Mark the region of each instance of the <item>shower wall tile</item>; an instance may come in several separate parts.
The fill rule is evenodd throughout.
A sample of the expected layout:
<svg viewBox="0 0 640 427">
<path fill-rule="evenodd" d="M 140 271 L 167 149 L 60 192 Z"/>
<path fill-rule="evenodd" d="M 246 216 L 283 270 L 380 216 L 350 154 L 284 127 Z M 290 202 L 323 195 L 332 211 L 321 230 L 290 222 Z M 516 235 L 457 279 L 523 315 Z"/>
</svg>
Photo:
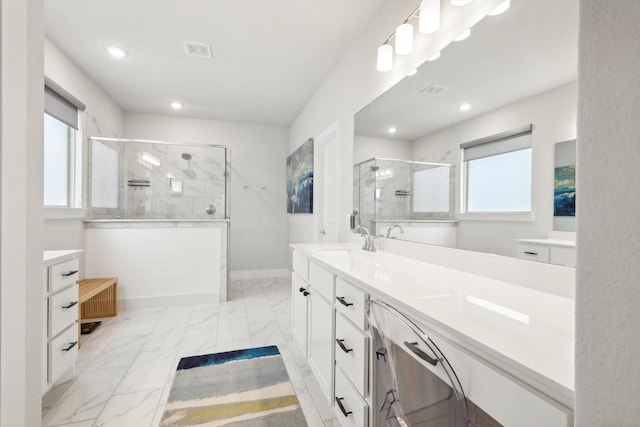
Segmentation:
<svg viewBox="0 0 640 427">
<path fill-rule="evenodd" d="M 206 181 L 202 180 L 185 180 L 183 183 L 183 193 L 184 197 L 200 197 L 204 195 L 206 186 Z"/>
</svg>

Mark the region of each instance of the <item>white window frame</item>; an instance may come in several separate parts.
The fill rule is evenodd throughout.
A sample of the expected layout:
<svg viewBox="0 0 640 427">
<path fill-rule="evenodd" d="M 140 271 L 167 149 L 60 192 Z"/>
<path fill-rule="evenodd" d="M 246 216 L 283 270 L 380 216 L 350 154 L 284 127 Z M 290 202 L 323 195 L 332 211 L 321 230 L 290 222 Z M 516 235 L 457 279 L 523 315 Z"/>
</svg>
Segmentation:
<svg viewBox="0 0 640 427">
<path fill-rule="evenodd" d="M 76 98 L 50 79 L 45 76 L 45 91 L 54 92 L 58 103 L 63 104 L 63 109 L 67 109 L 67 113 L 75 109 L 77 116 L 74 121 L 72 117 L 63 117 L 58 114 L 55 105 L 51 106 L 46 101 L 44 113 L 62 122 L 68 126 L 75 129 L 75 138 L 69 138 L 68 156 L 68 198 L 66 206 L 56 206 L 44 205 L 44 219 L 63 219 L 84 218 L 87 212 L 84 207 L 83 168 L 83 138 L 85 105 Z"/>
<path fill-rule="evenodd" d="M 531 138 L 527 139 L 528 143 L 524 143 L 521 141 L 514 143 L 518 137 L 522 136 L 531 135 L 533 131 L 533 125 L 528 125 L 525 127 L 493 135 L 465 143 L 460 145 L 460 208 L 457 214 L 459 220 L 488 221 L 508 221 L 533 222 L 534 218 L 533 209 L 533 200 L 531 202 L 531 210 L 527 211 L 507 211 L 485 212 L 467 212 L 467 206 L 468 179 L 467 172 L 467 162 L 478 158 L 494 156 L 516 151 L 527 149 L 532 149 Z M 471 150 L 482 153 L 470 159 L 465 157 L 465 150 Z M 533 182 L 532 180 L 531 197 L 533 198 Z"/>
</svg>

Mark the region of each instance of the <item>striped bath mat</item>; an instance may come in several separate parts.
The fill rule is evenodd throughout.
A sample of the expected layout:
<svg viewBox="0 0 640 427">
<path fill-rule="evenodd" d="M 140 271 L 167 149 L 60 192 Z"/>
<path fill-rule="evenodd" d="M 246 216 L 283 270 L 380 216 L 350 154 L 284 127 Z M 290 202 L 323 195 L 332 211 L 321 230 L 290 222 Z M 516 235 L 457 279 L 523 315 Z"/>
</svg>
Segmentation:
<svg viewBox="0 0 640 427">
<path fill-rule="evenodd" d="M 161 427 L 176 426 L 222 426 L 245 427 L 271 426 L 276 427 L 298 427 L 307 425 L 292 384 L 289 380 L 284 363 L 276 345 L 249 349 L 182 358 L 179 363 L 175 377 L 160 425 Z"/>
</svg>

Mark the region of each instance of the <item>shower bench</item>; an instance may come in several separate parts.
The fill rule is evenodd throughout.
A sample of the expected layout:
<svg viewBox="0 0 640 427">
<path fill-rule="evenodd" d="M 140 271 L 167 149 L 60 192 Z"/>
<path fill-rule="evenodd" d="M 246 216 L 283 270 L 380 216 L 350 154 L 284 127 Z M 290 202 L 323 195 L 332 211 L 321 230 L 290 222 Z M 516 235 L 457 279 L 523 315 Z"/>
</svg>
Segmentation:
<svg viewBox="0 0 640 427">
<path fill-rule="evenodd" d="M 80 334 L 83 321 L 94 319 L 117 316 L 118 312 L 117 287 L 118 281 L 118 277 L 110 277 L 106 278 L 92 278 L 80 280 L 77 282 L 79 286 L 79 301 L 80 305 L 78 325 L 78 341 L 80 344 Z"/>
</svg>

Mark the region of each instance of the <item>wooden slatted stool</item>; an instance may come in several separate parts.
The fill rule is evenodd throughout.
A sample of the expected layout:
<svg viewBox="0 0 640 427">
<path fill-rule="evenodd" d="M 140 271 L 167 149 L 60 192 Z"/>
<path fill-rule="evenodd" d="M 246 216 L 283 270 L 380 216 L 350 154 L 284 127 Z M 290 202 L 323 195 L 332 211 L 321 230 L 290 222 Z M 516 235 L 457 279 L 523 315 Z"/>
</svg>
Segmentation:
<svg viewBox="0 0 640 427">
<path fill-rule="evenodd" d="M 117 316 L 118 312 L 117 286 L 118 282 L 118 277 L 111 277 L 109 278 L 92 278 L 80 280 L 77 282 L 79 286 L 79 301 L 80 305 L 78 327 L 79 344 L 80 342 L 80 336 L 81 324 L 87 320 L 94 319 Z"/>
</svg>

